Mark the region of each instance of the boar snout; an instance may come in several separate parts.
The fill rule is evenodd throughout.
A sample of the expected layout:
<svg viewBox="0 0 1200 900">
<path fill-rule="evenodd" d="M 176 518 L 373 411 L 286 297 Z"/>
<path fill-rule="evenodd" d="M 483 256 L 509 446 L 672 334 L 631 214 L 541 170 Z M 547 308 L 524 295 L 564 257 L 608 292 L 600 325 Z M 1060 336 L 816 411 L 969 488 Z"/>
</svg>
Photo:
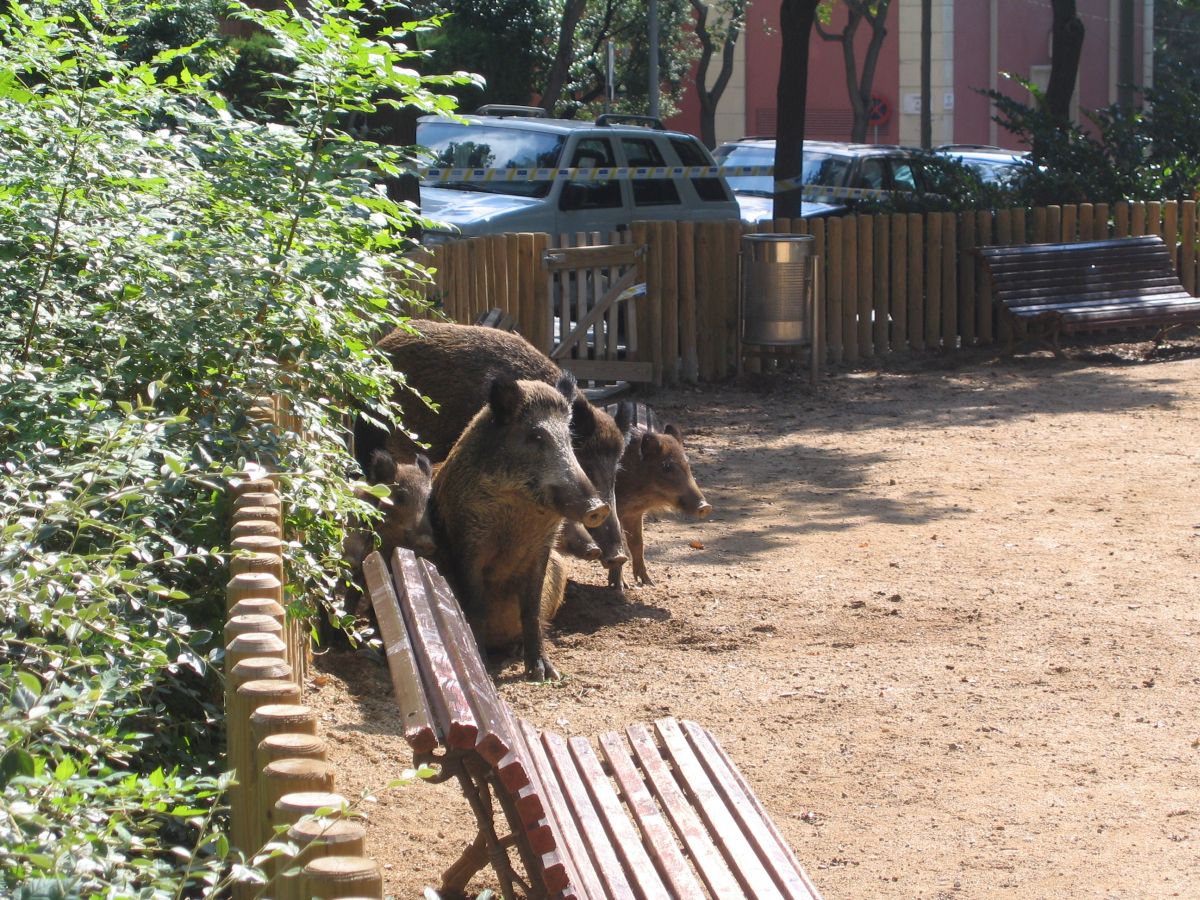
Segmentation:
<svg viewBox="0 0 1200 900">
<path fill-rule="evenodd" d="M 598 498 L 594 498 L 589 507 L 582 517 L 582 523 L 589 528 L 595 528 L 600 526 L 609 517 L 610 511 L 609 505 Z"/>
</svg>

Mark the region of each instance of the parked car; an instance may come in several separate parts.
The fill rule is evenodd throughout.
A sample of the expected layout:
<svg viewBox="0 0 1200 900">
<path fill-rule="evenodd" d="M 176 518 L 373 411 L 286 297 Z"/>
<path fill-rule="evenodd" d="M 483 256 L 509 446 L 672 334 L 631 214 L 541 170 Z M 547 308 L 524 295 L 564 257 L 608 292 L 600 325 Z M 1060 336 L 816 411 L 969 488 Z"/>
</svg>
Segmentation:
<svg viewBox="0 0 1200 900">
<path fill-rule="evenodd" d="M 934 152 L 938 156 L 957 160 L 975 171 L 984 183 L 1001 186 L 1008 184 L 1021 167 L 1028 164 L 1028 153 L 1009 150 L 989 145 L 959 144 L 950 144 L 937 147 Z"/>
<path fill-rule="evenodd" d="M 922 192 L 925 188 L 920 161 L 921 151 L 893 145 L 877 145 L 805 140 L 803 147 L 802 177 L 804 185 L 831 188 L 863 188 L 885 191 Z M 738 200 L 743 220 L 752 222 L 772 217 L 773 176 L 734 176 L 727 179 Z M 722 166 L 774 165 L 775 140 L 748 138 L 722 144 L 712 154 Z M 839 197 L 832 189 L 828 198 L 820 201 L 803 200 L 798 217 L 804 218 L 840 215 L 850 211 L 859 201 L 854 198 Z"/>
<path fill-rule="evenodd" d="M 507 232 L 565 233 L 620 230 L 636 220 L 714 220 L 738 218 L 738 205 L 723 177 L 678 177 L 668 178 L 573 180 L 423 180 L 420 185 L 422 214 L 443 226 L 425 231 L 424 243 L 431 244 L 455 238 Z M 593 122 L 544 118 L 528 107 L 491 107 L 457 120 L 433 115 L 419 119 L 416 142 L 430 152 L 429 166 L 440 168 L 485 168 L 495 170 L 555 167 L 584 168 L 714 166 L 708 150 L 693 135 L 664 129 L 659 121 L 646 117 L 603 115 Z"/>
</svg>

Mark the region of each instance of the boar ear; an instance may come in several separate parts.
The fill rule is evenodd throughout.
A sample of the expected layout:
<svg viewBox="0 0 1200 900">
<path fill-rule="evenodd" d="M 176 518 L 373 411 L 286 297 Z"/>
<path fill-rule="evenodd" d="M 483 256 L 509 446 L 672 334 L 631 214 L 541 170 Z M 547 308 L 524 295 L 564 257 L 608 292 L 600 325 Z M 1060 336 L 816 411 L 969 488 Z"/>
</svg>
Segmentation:
<svg viewBox="0 0 1200 900">
<path fill-rule="evenodd" d="M 396 464 L 392 456 L 386 450 L 377 449 L 372 452 L 369 469 L 367 475 L 369 484 L 389 484 L 395 481 L 396 475 Z"/>
<path fill-rule="evenodd" d="M 576 379 L 573 373 L 563 370 L 555 386 L 561 395 L 569 401 L 573 401 L 576 397 L 577 387 Z"/>
<path fill-rule="evenodd" d="M 580 396 L 573 401 L 571 408 L 571 418 L 570 429 L 572 437 L 576 442 L 585 441 L 595 433 L 596 427 L 596 422 L 593 408 L 590 402 L 584 397 Z"/>
<path fill-rule="evenodd" d="M 614 417 L 615 423 L 627 441 L 634 425 L 635 413 L 635 407 L 633 402 L 629 401 L 623 401 L 618 404 Z"/>
<path fill-rule="evenodd" d="M 661 436 L 657 433 L 647 431 L 642 434 L 639 444 L 639 455 L 645 459 L 652 460 L 664 454 L 665 450 L 663 445 Z"/>
<path fill-rule="evenodd" d="M 681 430 L 672 423 L 668 423 L 663 429 L 663 432 L 679 441 L 682 445 L 683 441 L 683 434 Z"/>
<path fill-rule="evenodd" d="M 521 400 L 521 392 L 515 380 L 505 375 L 498 375 L 492 381 L 490 386 L 488 403 L 492 411 L 495 423 L 499 425 L 504 425 L 515 415 L 520 406 Z"/>
<path fill-rule="evenodd" d="M 432 476 L 432 465 L 428 457 L 424 454 L 418 453 L 414 461 L 420 471 L 421 471 L 428 476 Z"/>
</svg>

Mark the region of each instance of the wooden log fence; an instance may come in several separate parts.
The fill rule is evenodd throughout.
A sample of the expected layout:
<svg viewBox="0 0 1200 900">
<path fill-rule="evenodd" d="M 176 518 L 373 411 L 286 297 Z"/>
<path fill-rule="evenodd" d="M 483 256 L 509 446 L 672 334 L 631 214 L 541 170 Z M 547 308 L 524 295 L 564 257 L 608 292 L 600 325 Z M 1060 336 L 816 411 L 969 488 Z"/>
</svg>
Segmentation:
<svg viewBox="0 0 1200 900">
<path fill-rule="evenodd" d="M 345 816 L 350 804 L 334 791 L 334 773 L 327 760 L 326 743 L 317 736 L 317 713 L 301 701 L 310 650 L 306 631 L 284 609 L 283 525 L 282 504 L 276 481 L 262 468 L 254 467 L 232 479 L 231 555 L 225 632 L 227 767 L 235 771 L 236 783 L 230 788 L 230 843 L 251 859 L 272 840 L 285 840 L 300 848 L 296 856 L 267 859 L 262 865 L 270 881 L 266 886 L 236 883 L 232 894 L 238 900 L 255 897 L 291 900 L 313 897 L 384 897 L 380 865 L 364 856 L 365 832 L 361 824 Z M 250 411 L 251 418 L 283 428 L 299 428 L 299 421 L 278 403 L 262 399 Z"/>
<path fill-rule="evenodd" d="M 651 362 L 655 383 L 724 379 L 736 369 L 738 258 L 741 235 L 753 232 L 811 234 L 815 240 L 823 318 L 824 357 L 828 363 L 853 363 L 894 353 L 983 347 L 1007 343 L 1010 327 L 992 306 L 989 281 L 971 249 L 981 245 L 1093 240 L 1155 233 L 1174 245 L 1177 270 L 1185 287 L 1194 294 L 1200 281 L 1196 201 L 1186 200 L 1064 205 L 955 213 L 887 214 L 821 220 L 779 219 L 748 225 L 738 222 L 642 222 L 619 234 L 560 235 L 530 234 L 484 236 L 439 245 L 429 261 L 436 278 L 429 295 L 455 322 L 470 323 L 489 308 L 499 307 L 515 317 L 517 330 L 546 353 L 552 348 L 549 305 L 552 293 L 542 261 L 547 248 L 592 243 L 644 243 L 649 248 L 640 270 L 649 287 L 633 319 L 641 339 L 637 358 Z M 786 346 L 764 356 L 761 366 L 775 368 L 800 364 L 807 354 Z"/>
</svg>

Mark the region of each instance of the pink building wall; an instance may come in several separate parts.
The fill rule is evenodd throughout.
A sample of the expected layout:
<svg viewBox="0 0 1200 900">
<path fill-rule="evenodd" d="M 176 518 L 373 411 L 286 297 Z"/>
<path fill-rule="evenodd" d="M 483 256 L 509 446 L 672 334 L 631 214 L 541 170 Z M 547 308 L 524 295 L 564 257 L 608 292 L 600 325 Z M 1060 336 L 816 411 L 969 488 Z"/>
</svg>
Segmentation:
<svg viewBox="0 0 1200 900">
<path fill-rule="evenodd" d="M 963 143 L 995 143 L 1017 148 L 1017 140 L 1002 128 L 992 129 L 990 101 L 976 89 L 987 89 L 992 80 L 991 0 L 955 0 L 953 7 L 953 76 L 954 96 L 953 141 Z M 774 136 L 776 96 L 780 49 L 778 0 L 758 0 L 752 3 L 744 34 L 745 60 L 744 135 Z M 1034 66 L 1050 64 L 1051 10 L 1046 0 L 999 0 L 994 69 L 1028 78 Z M 840 45 L 822 40 L 814 33 L 810 50 L 806 135 L 810 139 L 848 140 L 852 121 Z M 1078 11 L 1086 26 L 1077 93 L 1080 112 L 1110 104 L 1116 76 L 1113 42 L 1117 22 L 1110 20 L 1110 0 L 1078 0 Z M 888 19 L 888 34 L 881 50 L 872 90 L 888 102 L 892 111 L 890 122 L 867 136 L 870 142 L 896 143 L 899 139 L 900 6 L 916 0 L 894 0 Z M 693 92 L 683 98 L 681 114 L 670 121 L 671 127 L 699 133 L 699 107 Z M 1135 82 L 1141 83 L 1143 70 L 1142 2 L 1135 9 Z M 1029 95 L 1015 83 L 1001 77 L 994 80 L 1001 92 L 1024 100 Z M 855 37 L 860 65 L 871 33 L 864 23 Z M 829 30 L 842 30 L 846 10 L 839 3 Z"/>
</svg>

